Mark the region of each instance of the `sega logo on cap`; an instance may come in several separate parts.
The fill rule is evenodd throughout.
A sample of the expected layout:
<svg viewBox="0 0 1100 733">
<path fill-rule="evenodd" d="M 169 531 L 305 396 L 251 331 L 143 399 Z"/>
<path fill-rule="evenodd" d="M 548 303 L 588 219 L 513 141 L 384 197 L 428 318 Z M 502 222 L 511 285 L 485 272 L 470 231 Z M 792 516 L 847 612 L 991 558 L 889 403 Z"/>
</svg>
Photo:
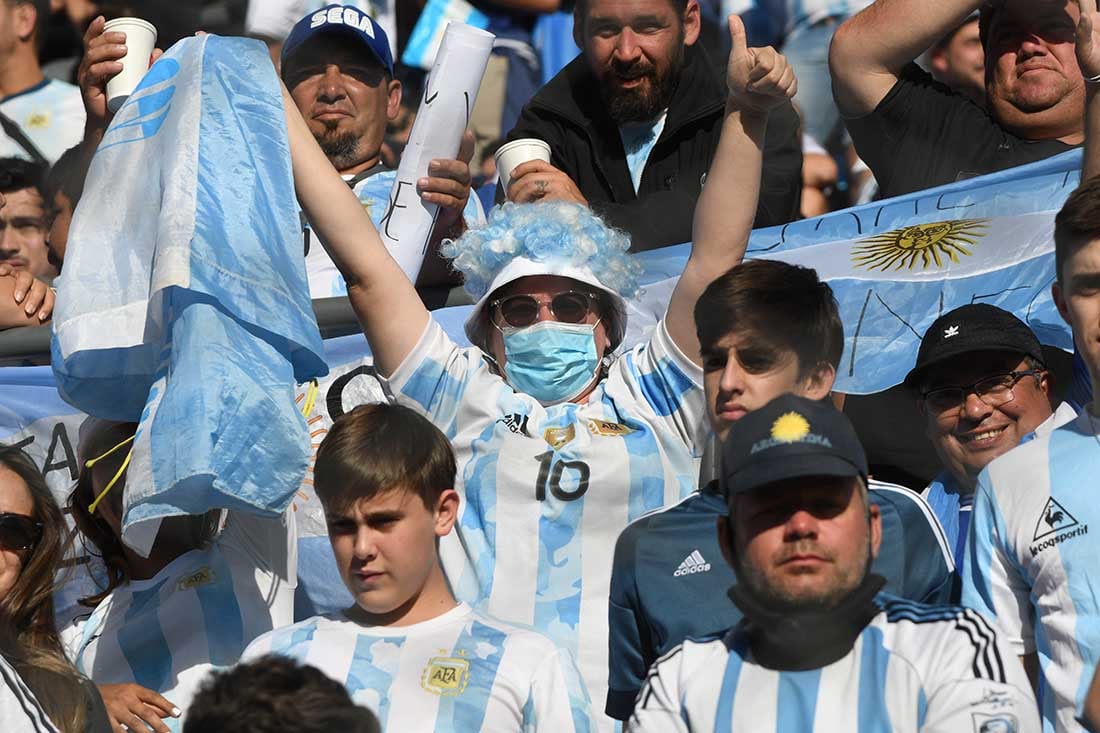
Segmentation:
<svg viewBox="0 0 1100 733">
<path fill-rule="evenodd" d="M 284 42 L 280 61 L 285 67 L 287 60 L 299 46 L 317 34 L 343 34 L 361 41 L 392 77 L 395 70 L 387 36 L 380 26 L 366 13 L 353 6 L 332 4 L 305 16 L 296 23 Z"/>
</svg>

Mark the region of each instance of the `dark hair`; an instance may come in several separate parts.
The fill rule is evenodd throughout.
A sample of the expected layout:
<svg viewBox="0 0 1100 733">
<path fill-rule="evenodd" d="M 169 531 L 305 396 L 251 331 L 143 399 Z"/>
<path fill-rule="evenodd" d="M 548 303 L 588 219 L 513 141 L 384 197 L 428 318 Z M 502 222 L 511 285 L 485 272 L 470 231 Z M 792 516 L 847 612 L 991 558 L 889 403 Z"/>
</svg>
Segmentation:
<svg viewBox="0 0 1100 733">
<path fill-rule="evenodd" d="M 1100 175 L 1083 182 L 1067 199 L 1056 217 L 1054 234 L 1056 278 L 1061 284 L 1063 268 L 1066 261 L 1078 248 L 1092 240 L 1100 238 Z"/>
<path fill-rule="evenodd" d="M 35 694 L 51 719 L 65 732 L 83 730 L 87 692 L 80 684 L 78 674 L 67 658 L 55 625 L 53 596 L 56 575 L 66 548 L 64 519 L 41 473 L 27 454 L 17 446 L 0 447 L 0 465 L 18 476 L 26 486 L 32 501 L 32 517 L 42 525 L 42 533 L 34 547 L 28 553 L 21 571 L 11 590 L 0 597 L 0 627 L 7 629 L 0 637 L 0 650 Z"/>
<path fill-rule="evenodd" d="M 283 656 L 268 655 L 251 662 L 209 675 L 191 702 L 183 729 L 184 733 L 205 733 L 212 730 L 221 733 L 332 733 L 378 733 L 382 730 L 375 716 L 367 709 L 354 704 L 344 686 L 313 667 Z"/>
<path fill-rule="evenodd" d="M 68 199 L 74 209 L 82 197 L 85 181 L 91 162 L 90 157 L 82 144 L 78 144 L 64 152 L 60 158 L 55 162 L 46 175 L 42 187 L 42 193 L 47 208 L 52 208 L 55 196 L 60 193 Z"/>
<path fill-rule="evenodd" d="M 434 424 L 411 408 L 387 403 L 360 405 L 337 419 L 319 447 L 314 469 L 314 488 L 326 511 L 341 511 L 360 499 L 367 499 L 394 489 L 406 490 L 420 497 L 426 507 L 432 510 L 443 491 L 453 488 L 456 476 L 456 462 L 450 442 Z"/>
<path fill-rule="evenodd" d="M 104 600 L 112 591 L 128 582 L 132 574 L 121 540 L 109 523 L 97 512 L 93 514 L 87 509 L 96 497 L 94 477 L 98 476 L 103 487 L 119 471 L 128 454 L 129 446 L 124 446 L 108 456 L 103 455 L 136 432 L 137 424 L 97 421 L 82 437 L 78 452 L 81 463 L 79 479 L 68 498 L 67 507 L 79 533 L 84 541 L 91 541 L 102 560 L 106 571 L 106 587 L 99 593 L 80 599 L 82 605 L 94 607 Z M 188 544 L 199 548 L 214 537 L 221 513 L 215 510 L 202 515 L 169 518 L 163 522 L 159 531 L 163 533 L 168 527 L 179 528 L 182 522 L 190 537 Z M 128 471 L 124 470 L 103 501 L 121 503 Z M 86 460 L 102 456 L 91 469 L 84 464 Z"/>
<path fill-rule="evenodd" d="M 828 284 L 819 280 L 815 270 L 779 261 L 757 259 L 743 262 L 717 278 L 705 289 L 695 305 L 694 315 L 698 337 L 703 351 L 715 349 L 718 341 L 731 332 L 743 335 L 756 344 L 776 352 L 794 352 L 799 359 L 799 378 L 807 377 L 823 361 L 837 368 L 843 351 L 844 335 L 836 301 Z"/>
<path fill-rule="evenodd" d="M 16 157 L 5 157 L 0 159 L 0 193 L 10 193 L 29 188 L 35 188 L 44 197 L 44 183 L 47 170 L 46 166 Z"/>
</svg>

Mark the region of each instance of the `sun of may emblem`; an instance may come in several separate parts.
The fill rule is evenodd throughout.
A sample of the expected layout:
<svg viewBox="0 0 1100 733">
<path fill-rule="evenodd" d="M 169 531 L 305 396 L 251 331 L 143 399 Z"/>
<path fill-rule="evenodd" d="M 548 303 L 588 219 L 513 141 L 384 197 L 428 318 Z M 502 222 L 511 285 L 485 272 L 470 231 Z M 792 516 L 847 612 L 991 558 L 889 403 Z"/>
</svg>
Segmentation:
<svg viewBox="0 0 1100 733">
<path fill-rule="evenodd" d="M 771 437 L 780 442 L 789 443 L 797 441 L 809 434 L 810 426 L 806 418 L 795 412 L 787 412 L 776 419 L 772 426 Z"/>
<path fill-rule="evenodd" d="M 948 260 L 958 263 L 960 256 L 971 256 L 971 248 L 979 243 L 988 223 L 988 219 L 966 219 L 919 224 L 875 235 L 857 241 L 852 250 L 854 266 L 872 270 L 926 270 L 930 267 L 941 268 Z"/>
</svg>

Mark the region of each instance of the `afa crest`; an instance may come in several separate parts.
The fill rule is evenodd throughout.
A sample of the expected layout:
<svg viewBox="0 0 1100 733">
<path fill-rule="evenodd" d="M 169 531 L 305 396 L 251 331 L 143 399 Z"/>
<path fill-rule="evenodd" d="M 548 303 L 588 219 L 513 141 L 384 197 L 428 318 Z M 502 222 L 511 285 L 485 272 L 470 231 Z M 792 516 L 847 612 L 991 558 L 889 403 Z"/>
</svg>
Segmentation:
<svg viewBox="0 0 1100 733">
<path fill-rule="evenodd" d="M 856 241 L 852 250 L 852 260 L 856 267 L 870 270 L 887 271 L 940 269 L 950 262 L 959 263 L 960 257 L 971 256 L 972 248 L 978 244 L 988 225 L 988 219 L 966 219 L 919 224 L 879 234 Z"/>
<path fill-rule="evenodd" d="M 429 693 L 445 697 L 454 697 L 460 695 L 465 689 L 469 680 L 469 660 L 459 657 L 432 657 L 423 672 L 421 681 L 422 688 Z"/>
<path fill-rule="evenodd" d="M 178 590 L 183 591 L 188 590 L 215 582 L 216 577 L 212 569 L 208 566 L 201 568 L 195 572 L 181 579 L 178 584 Z"/>
<path fill-rule="evenodd" d="M 44 112 L 37 112 L 28 116 L 26 120 L 25 127 L 32 129 L 42 129 L 50 127 L 50 117 L 48 113 Z"/>
</svg>

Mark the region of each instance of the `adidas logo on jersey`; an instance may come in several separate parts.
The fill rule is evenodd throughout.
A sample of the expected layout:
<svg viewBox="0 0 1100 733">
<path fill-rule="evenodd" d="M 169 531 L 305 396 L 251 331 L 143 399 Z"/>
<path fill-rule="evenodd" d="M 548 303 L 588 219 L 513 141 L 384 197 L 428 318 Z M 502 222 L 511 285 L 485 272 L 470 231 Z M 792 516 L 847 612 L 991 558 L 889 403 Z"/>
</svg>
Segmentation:
<svg viewBox="0 0 1100 733">
<path fill-rule="evenodd" d="M 696 549 L 681 562 L 677 570 L 673 573 L 674 577 L 678 577 L 710 571 L 712 565 L 705 561 L 700 552 Z"/>
</svg>

